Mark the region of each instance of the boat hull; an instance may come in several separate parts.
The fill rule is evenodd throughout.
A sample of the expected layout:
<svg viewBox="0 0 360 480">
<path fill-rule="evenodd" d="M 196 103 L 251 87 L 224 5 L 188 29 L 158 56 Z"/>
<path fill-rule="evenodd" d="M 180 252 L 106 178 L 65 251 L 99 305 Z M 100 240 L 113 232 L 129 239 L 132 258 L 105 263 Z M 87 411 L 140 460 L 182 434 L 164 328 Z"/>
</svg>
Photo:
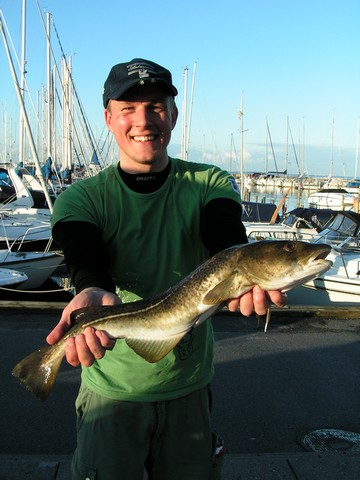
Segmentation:
<svg viewBox="0 0 360 480">
<path fill-rule="evenodd" d="M 4 268 L 0 268 L 0 288 L 14 288 L 25 282 L 28 278 L 25 273 L 17 271 L 12 269 Z"/>
<path fill-rule="evenodd" d="M 1 262 L 0 263 L 0 268 L 8 268 L 17 270 L 26 274 L 28 278 L 25 282 L 20 285 L 21 290 L 32 289 L 40 287 L 54 272 L 64 260 L 63 255 L 53 252 L 46 253 L 40 252 L 6 252 L 6 254 L 0 255 Z"/>
<path fill-rule="evenodd" d="M 305 284 L 287 293 L 289 305 L 308 305 L 331 306 L 343 306 L 360 305 L 360 279 L 348 278 L 343 278 L 338 276 L 328 275 L 324 275 L 324 276 L 305 283 Z"/>
</svg>

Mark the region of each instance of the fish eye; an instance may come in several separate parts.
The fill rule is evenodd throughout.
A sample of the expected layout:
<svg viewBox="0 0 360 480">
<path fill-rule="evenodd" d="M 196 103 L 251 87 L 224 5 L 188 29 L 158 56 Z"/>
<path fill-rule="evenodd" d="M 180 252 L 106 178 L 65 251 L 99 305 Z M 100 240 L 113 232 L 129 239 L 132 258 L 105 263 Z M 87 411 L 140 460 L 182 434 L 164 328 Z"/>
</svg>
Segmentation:
<svg viewBox="0 0 360 480">
<path fill-rule="evenodd" d="M 293 242 L 289 242 L 284 245 L 284 250 L 287 252 L 291 252 L 295 250 L 296 248 L 296 244 Z"/>
</svg>

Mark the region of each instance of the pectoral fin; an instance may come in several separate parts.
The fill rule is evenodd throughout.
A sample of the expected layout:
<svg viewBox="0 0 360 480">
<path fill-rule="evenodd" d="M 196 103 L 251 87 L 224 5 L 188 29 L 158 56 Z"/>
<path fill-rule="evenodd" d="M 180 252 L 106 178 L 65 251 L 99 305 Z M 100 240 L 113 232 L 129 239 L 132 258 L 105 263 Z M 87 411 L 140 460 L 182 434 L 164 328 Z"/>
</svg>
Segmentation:
<svg viewBox="0 0 360 480">
<path fill-rule="evenodd" d="M 208 305 L 217 304 L 228 300 L 232 298 L 235 298 L 249 290 L 251 287 L 247 281 L 243 279 L 239 279 L 239 274 L 235 273 L 217 285 L 204 296 L 203 303 Z"/>
<path fill-rule="evenodd" d="M 134 338 L 130 338 L 126 339 L 126 342 L 130 348 L 131 348 L 139 355 L 143 358 L 150 363 L 154 363 L 160 360 L 166 356 L 170 351 L 174 349 L 181 339 L 182 339 L 186 332 L 182 332 L 182 333 L 164 340 L 164 339 L 159 340 L 155 339 L 149 340 Z"/>
</svg>

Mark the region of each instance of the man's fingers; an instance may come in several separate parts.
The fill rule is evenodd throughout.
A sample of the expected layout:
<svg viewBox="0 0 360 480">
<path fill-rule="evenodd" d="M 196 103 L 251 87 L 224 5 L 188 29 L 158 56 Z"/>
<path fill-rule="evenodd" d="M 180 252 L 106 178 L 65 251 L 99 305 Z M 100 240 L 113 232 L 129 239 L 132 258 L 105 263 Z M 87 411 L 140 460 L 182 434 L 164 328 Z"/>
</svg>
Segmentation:
<svg viewBox="0 0 360 480">
<path fill-rule="evenodd" d="M 77 352 L 77 347 L 75 342 L 75 338 L 68 338 L 66 341 L 66 352 L 65 350 L 66 358 L 67 362 L 74 367 L 78 366 L 80 363 Z"/>
<path fill-rule="evenodd" d="M 270 303 L 266 292 L 256 285 L 253 289 L 253 301 L 254 309 L 256 314 L 261 316 L 266 314 L 269 307 L 269 303 Z"/>
<path fill-rule="evenodd" d="M 80 363 L 84 366 L 88 367 L 92 365 L 96 359 L 101 359 L 105 355 L 106 351 L 112 349 L 115 344 L 115 340 L 110 338 L 105 332 L 96 330 L 90 327 L 85 329 L 84 333 L 76 336 L 76 337 L 67 339 L 66 344 L 66 357 L 68 362 L 73 366 L 78 366 Z"/>
<path fill-rule="evenodd" d="M 65 333 L 69 330 L 70 326 L 67 322 L 61 322 L 57 324 L 57 325 L 48 335 L 46 338 L 46 342 L 51 345 L 55 343 L 63 337 Z"/>
<path fill-rule="evenodd" d="M 262 316 L 266 314 L 270 305 L 272 303 L 279 307 L 285 306 L 287 302 L 286 294 L 279 291 L 265 291 L 258 286 L 256 284 L 253 289 L 241 296 L 241 297 L 229 300 L 227 304 L 229 311 L 234 312 L 239 311 L 245 316 L 251 316 L 255 312 L 257 315 Z"/>
<path fill-rule="evenodd" d="M 95 334 L 98 338 L 103 348 L 107 350 L 111 350 L 114 348 L 116 341 L 116 340 L 110 337 L 109 336 L 108 334 L 101 330 L 95 330 Z"/>
<path fill-rule="evenodd" d="M 239 308 L 240 306 L 240 311 L 243 315 L 248 317 L 251 316 L 254 310 L 254 305 L 253 294 L 252 290 L 251 290 L 240 297 L 240 301 Z"/>
</svg>

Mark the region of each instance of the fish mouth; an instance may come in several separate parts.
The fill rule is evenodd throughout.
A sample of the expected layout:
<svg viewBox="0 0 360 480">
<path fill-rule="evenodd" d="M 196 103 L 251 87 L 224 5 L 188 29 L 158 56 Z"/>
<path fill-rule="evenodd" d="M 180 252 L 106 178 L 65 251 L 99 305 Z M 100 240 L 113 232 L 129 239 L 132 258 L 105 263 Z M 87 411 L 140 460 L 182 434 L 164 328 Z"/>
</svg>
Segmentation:
<svg viewBox="0 0 360 480">
<path fill-rule="evenodd" d="M 325 259 L 332 249 L 328 244 L 307 244 L 304 249 L 309 251 L 305 255 L 304 253 L 303 259 L 299 261 L 300 271 L 295 270 L 291 275 L 288 284 L 281 291 L 285 292 L 319 276 L 326 272 L 332 266 L 333 262 L 331 260 Z"/>
<path fill-rule="evenodd" d="M 318 266 L 322 266 L 327 269 L 330 268 L 333 262 L 327 259 L 326 258 L 331 251 L 331 247 L 326 244 L 318 244 L 320 245 L 311 244 L 311 246 L 315 247 L 314 251 L 310 252 L 309 256 L 305 260 L 304 264 L 310 266 L 314 267 Z"/>
<path fill-rule="evenodd" d="M 320 251 L 316 253 L 316 255 L 314 258 L 314 260 L 318 260 L 325 259 L 330 252 L 331 251 L 331 247 L 329 245 L 325 244 L 321 245 L 319 245 L 320 249 Z"/>
</svg>

